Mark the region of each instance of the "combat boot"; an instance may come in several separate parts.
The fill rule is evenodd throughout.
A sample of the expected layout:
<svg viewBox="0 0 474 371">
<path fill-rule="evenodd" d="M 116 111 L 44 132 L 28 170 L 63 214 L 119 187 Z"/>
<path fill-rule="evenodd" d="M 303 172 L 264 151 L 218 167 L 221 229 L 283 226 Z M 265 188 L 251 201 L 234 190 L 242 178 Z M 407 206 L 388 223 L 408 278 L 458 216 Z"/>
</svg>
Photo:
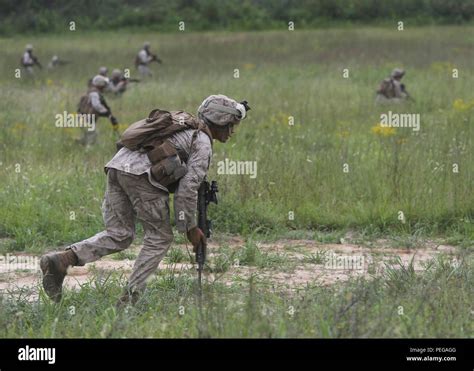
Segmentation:
<svg viewBox="0 0 474 371">
<path fill-rule="evenodd" d="M 43 286 L 46 293 L 53 301 L 58 302 L 61 300 L 62 294 L 62 287 L 65 276 L 66 276 L 68 267 L 77 265 L 78 261 L 76 254 L 71 250 L 66 250 L 66 251 L 47 254 L 42 257 L 39 264 L 43 274 Z"/>
<path fill-rule="evenodd" d="M 116 304 L 116 308 L 118 309 L 122 309 L 129 305 L 130 305 L 134 306 L 138 301 L 140 295 L 138 291 L 136 290 L 132 292 L 130 292 L 127 288 L 119 299 Z"/>
</svg>

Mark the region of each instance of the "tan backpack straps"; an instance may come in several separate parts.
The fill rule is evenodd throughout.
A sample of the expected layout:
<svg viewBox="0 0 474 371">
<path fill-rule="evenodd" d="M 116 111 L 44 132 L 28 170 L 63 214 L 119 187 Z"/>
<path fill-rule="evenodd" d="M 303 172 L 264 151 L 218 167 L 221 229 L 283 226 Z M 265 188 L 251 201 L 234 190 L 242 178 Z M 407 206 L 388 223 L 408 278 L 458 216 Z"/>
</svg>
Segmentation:
<svg viewBox="0 0 474 371">
<path fill-rule="evenodd" d="M 212 134 L 208 126 L 204 122 L 200 121 L 199 121 L 198 125 L 198 129 L 199 131 L 203 131 L 209 138 L 211 142 L 211 146 L 213 142 L 213 140 Z"/>
<path fill-rule="evenodd" d="M 194 143 L 194 142 L 198 135 L 201 131 L 205 133 L 209 138 L 210 140 L 211 146 L 212 148 L 213 142 L 212 133 L 207 125 L 201 121 L 198 121 L 198 126 L 196 130 L 195 130 L 193 134 L 191 143 L 190 147 L 191 151 Z"/>
<path fill-rule="evenodd" d="M 178 154 L 178 152 L 173 145 L 169 140 L 165 140 L 164 142 L 159 145 L 156 146 L 155 145 L 153 149 L 147 152 L 147 155 L 149 159 L 152 164 L 156 163 L 168 157 L 174 156 L 174 155 Z"/>
</svg>

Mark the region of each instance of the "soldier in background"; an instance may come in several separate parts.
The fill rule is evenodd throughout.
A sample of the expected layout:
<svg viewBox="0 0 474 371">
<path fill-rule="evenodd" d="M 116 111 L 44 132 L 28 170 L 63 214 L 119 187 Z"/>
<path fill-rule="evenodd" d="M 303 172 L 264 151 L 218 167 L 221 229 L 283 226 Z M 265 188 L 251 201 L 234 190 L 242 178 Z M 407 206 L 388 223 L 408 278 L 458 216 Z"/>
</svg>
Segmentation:
<svg viewBox="0 0 474 371">
<path fill-rule="evenodd" d="M 48 69 L 51 70 L 52 70 L 62 65 L 65 65 L 71 62 L 64 60 L 60 59 L 57 55 L 54 55 L 48 65 Z"/>
<path fill-rule="evenodd" d="M 27 44 L 25 48 L 25 52 L 22 57 L 21 60 L 21 66 L 26 70 L 29 75 L 33 75 L 34 74 L 34 70 L 33 68 L 35 65 L 42 69 L 42 66 L 39 61 L 37 57 L 33 55 L 33 47 L 31 44 Z"/>
<path fill-rule="evenodd" d="M 109 79 L 101 75 L 97 75 L 92 80 L 91 86 L 88 90 L 87 94 L 81 97 L 77 110 L 79 114 L 84 114 L 93 115 L 95 124 L 97 121 L 98 117 L 108 117 L 113 127 L 114 131 L 118 131 L 118 121 L 112 114 L 111 110 L 102 94 L 109 84 Z M 79 142 L 84 145 L 89 146 L 97 141 L 97 128 L 95 125 L 94 130 L 85 129 L 83 137 Z"/>
<path fill-rule="evenodd" d="M 411 97 L 406 90 L 404 85 L 401 81 L 405 74 L 404 70 L 399 68 L 395 68 L 392 72 L 390 77 L 383 80 L 377 92 L 376 101 L 378 103 L 384 103 L 391 102 L 398 103 L 405 100 Z"/>
<path fill-rule="evenodd" d="M 100 75 L 104 77 L 107 77 L 108 72 L 108 68 L 104 66 L 103 66 L 99 68 L 98 75 Z"/>
<path fill-rule="evenodd" d="M 126 91 L 129 82 L 137 82 L 141 81 L 137 79 L 126 78 L 120 69 L 114 69 L 112 72 L 109 84 L 106 91 L 109 92 L 113 93 L 116 95 L 120 95 Z"/>
<path fill-rule="evenodd" d="M 104 66 L 101 66 L 98 71 L 98 75 L 102 76 L 106 78 L 107 78 L 108 70 L 108 68 Z M 90 78 L 88 81 L 88 87 L 89 89 L 93 87 L 92 82 L 93 78 Z"/>
<path fill-rule="evenodd" d="M 135 60 L 135 65 L 142 77 L 150 77 L 153 75 L 148 65 L 153 62 L 162 63 L 161 59 L 155 54 L 151 53 L 150 46 L 151 48 L 150 42 L 145 42 L 142 49 L 138 53 Z"/>
</svg>

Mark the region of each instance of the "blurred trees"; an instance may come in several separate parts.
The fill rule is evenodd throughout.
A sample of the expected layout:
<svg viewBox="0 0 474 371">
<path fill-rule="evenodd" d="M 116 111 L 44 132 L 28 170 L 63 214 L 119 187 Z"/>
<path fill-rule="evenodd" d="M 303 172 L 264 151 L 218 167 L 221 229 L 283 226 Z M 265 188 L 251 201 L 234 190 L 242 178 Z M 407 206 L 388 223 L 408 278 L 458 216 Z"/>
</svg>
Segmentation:
<svg viewBox="0 0 474 371">
<path fill-rule="evenodd" d="M 459 23 L 474 19 L 474 0 L 172 0 L 21 0 L 0 0 L 0 34 L 8 34 L 30 32 L 56 32 L 65 30 L 71 20 L 83 28 L 100 29 L 114 29 L 124 27 L 145 27 L 155 30 L 177 30 L 177 22 L 185 21 L 188 29 L 197 30 L 220 29 L 257 29 L 281 27 L 291 20 L 299 27 L 311 27 L 325 22 L 342 21 L 376 21 L 404 19 L 408 18 L 420 23 L 436 22 L 447 23 Z"/>
</svg>

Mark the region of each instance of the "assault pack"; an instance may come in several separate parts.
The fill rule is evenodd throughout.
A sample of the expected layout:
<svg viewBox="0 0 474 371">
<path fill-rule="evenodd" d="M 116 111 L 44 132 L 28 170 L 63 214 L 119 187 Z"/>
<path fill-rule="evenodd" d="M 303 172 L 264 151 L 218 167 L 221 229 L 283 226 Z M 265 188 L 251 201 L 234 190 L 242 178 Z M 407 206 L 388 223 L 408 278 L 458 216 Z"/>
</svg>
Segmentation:
<svg viewBox="0 0 474 371">
<path fill-rule="evenodd" d="M 81 114 L 90 114 L 94 112 L 90 103 L 89 96 L 90 95 L 86 94 L 82 96 L 81 95 L 77 108 L 77 112 Z"/>
<path fill-rule="evenodd" d="M 90 99 L 89 93 L 93 91 L 95 91 L 99 93 L 100 102 L 108 111 L 107 116 L 111 112 L 110 108 L 105 100 L 104 96 L 97 90 L 94 88 L 90 88 L 87 93 L 80 97 L 80 99 L 77 108 L 77 112 L 81 114 L 97 114 L 97 113 L 92 106 Z"/>
<path fill-rule="evenodd" d="M 394 79 L 389 78 L 385 78 L 380 85 L 379 90 L 378 88 L 377 93 L 382 95 L 390 99 L 390 98 L 394 98 L 396 95 L 395 90 L 395 86 L 393 80 Z"/>
<path fill-rule="evenodd" d="M 145 152 L 152 164 L 151 173 L 155 180 L 167 188 L 172 192 L 177 184 L 177 181 L 186 174 L 187 169 L 184 164 L 188 161 L 187 154 L 183 151 L 177 150 L 171 142 L 166 140 L 178 132 L 191 129 L 195 131 L 192 138 L 193 142 L 197 136 L 199 131 L 202 131 L 208 135 L 212 142 L 212 136 L 208 127 L 203 121 L 184 111 L 167 111 L 159 109 L 154 109 L 146 118 L 134 123 L 126 129 L 117 145 L 119 147 L 125 147 L 133 151 L 138 151 Z"/>
</svg>

